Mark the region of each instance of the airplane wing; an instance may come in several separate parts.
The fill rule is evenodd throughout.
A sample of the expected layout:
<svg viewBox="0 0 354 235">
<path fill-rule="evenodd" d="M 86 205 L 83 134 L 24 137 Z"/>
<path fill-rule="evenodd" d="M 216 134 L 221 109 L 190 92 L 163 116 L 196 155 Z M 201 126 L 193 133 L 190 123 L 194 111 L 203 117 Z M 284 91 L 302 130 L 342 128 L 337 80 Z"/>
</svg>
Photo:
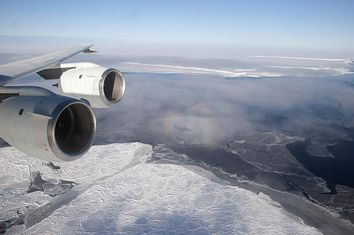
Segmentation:
<svg viewBox="0 0 354 235">
<path fill-rule="evenodd" d="M 0 87 L 11 81 L 25 76 L 51 67 L 81 52 L 94 52 L 89 49 L 93 44 L 82 44 L 82 45 L 48 54 L 32 58 L 0 65 Z"/>
</svg>

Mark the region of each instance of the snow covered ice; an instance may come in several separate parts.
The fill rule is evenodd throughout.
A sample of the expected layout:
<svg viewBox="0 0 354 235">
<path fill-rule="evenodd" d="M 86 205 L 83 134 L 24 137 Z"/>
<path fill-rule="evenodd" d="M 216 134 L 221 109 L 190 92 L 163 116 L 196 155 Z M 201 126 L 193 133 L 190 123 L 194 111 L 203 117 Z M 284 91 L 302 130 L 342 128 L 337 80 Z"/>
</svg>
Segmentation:
<svg viewBox="0 0 354 235">
<path fill-rule="evenodd" d="M 76 161 L 56 164 L 61 169 L 54 169 L 33 158 L 27 156 L 12 147 L 8 147 L 0 149 L 0 166 L 1 170 L 0 193 L 0 220 L 4 221 L 18 217 L 23 217 L 23 224 L 15 225 L 7 229 L 6 234 L 22 233 L 29 234 L 191 234 L 320 234 L 318 230 L 303 223 L 301 219 L 287 212 L 277 203 L 264 194 L 257 194 L 228 184 L 211 176 L 212 174 L 198 167 L 173 164 L 161 164 L 150 161 L 153 150 L 150 145 L 137 143 L 94 146 L 86 156 Z M 51 182 L 54 186 L 61 180 L 71 181 L 76 183 L 71 189 L 65 190 L 57 196 L 52 197 L 42 191 L 27 193 L 31 175 L 35 171 L 39 171 L 44 181 Z"/>
</svg>

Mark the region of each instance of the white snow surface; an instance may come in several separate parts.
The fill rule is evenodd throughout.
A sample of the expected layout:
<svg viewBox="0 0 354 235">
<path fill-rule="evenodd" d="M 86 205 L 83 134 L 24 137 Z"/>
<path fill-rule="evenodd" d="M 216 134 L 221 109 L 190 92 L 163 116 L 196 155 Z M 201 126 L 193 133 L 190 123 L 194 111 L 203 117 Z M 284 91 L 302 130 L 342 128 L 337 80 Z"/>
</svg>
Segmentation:
<svg viewBox="0 0 354 235">
<path fill-rule="evenodd" d="M 6 234 L 20 233 L 29 234 L 185 234 L 321 234 L 318 230 L 303 223 L 301 219 L 287 212 L 278 204 L 262 193 L 258 194 L 230 185 L 220 180 L 213 180 L 210 174 L 199 168 L 173 164 L 160 164 L 150 161 L 153 148 L 149 145 L 138 143 L 114 144 L 93 147 L 86 156 L 73 162 L 60 163 L 61 170 L 55 170 L 42 165 L 40 161 L 31 158 L 11 147 L 0 148 L 0 157 L 1 178 L 0 185 L 0 213 L 2 217 L 16 208 L 29 208 L 22 210 L 30 216 L 34 209 L 44 205 L 48 207 L 56 205 L 54 212 L 29 228 L 24 225 L 19 225 L 9 228 Z M 26 194 L 31 170 L 40 170 L 44 179 L 54 181 L 61 179 L 73 181 L 80 184 L 53 199 L 41 192 Z"/>
</svg>

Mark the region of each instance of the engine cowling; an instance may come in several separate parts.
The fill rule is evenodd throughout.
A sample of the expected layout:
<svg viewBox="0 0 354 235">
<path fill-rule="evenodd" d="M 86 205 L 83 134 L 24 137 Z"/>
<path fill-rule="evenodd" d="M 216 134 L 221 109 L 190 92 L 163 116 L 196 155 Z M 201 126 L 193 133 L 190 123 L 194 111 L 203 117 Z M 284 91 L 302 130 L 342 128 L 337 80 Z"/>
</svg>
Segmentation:
<svg viewBox="0 0 354 235">
<path fill-rule="evenodd" d="M 96 121 L 94 113 L 91 107 L 85 102 L 69 97 L 57 95 L 50 95 L 46 96 L 14 96 L 0 102 L 0 136 L 7 142 L 25 153 L 43 160 L 52 161 L 72 161 L 84 155 L 90 148 L 94 140 L 96 129 Z"/>
<path fill-rule="evenodd" d="M 87 100 L 93 108 L 105 108 L 110 106 L 115 103 L 119 102 L 123 97 L 125 90 L 125 81 L 121 72 L 112 68 L 105 68 L 95 64 L 89 63 L 81 63 L 75 64 L 75 68 L 63 72 L 60 78 L 59 86 L 64 94 L 77 98 Z"/>
</svg>

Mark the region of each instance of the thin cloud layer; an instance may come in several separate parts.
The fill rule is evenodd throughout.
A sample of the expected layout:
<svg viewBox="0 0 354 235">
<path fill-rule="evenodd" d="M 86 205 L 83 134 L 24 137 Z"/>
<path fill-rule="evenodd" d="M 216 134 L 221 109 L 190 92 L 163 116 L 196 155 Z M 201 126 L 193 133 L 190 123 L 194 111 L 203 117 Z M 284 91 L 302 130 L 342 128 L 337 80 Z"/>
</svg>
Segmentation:
<svg viewBox="0 0 354 235">
<path fill-rule="evenodd" d="M 316 78 L 287 78 L 249 79 L 242 78 L 236 79 L 225 79 L 215 76 L 172 74 L 138 73 L 126 73 L 127 88 L 126 95 L 120 104 L 109 109 L 97 111 L 98 123 L 99 128 L 97 142 L 113 142 L 127 136 L 148 142 L 162 142 L 167 141 L 184 142 L 194 144 L 217 144 L 231 140 L 234 136 L 261 131 L 281 130 L 302 136 L 310 134 L 345 138 L 345 134 L 333 126 L 337 124 L 352 125 L 354 98 L 354 90 L 344 79 Z"/>
</svg>

